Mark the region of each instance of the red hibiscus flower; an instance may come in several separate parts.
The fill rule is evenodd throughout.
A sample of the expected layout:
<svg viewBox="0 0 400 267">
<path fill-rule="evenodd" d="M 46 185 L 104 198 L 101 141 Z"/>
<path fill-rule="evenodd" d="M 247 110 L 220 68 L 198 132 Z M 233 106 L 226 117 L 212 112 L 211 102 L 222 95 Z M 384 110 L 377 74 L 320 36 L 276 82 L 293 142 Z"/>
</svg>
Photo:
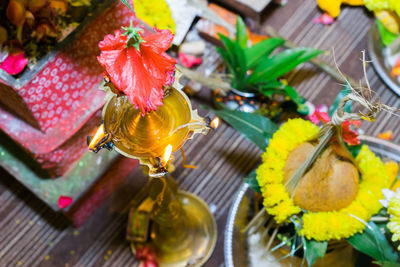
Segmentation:
<svg viewBox="0 0 400 267">
<path fill-rule="evenodd" d="M 126 32 L 115 31 L 115 35 L 107 35 L 99 44 L 101 55 L 97 58 L 100 64 L 104 67 L 109 78 L 116 88 L 126 94 L 131 102 L 136 108 L 140 108 L 143 115 L 147 112 L 158 109 L 156 108 L 162 105 L 163 93 L 163 86 L 172 84 L 174 80 L 173 76 L 176 60 L 165 53 L 173 39 L 173 34 L 168 30 L 159 30 L 155 28 L 156 32 L 145 37 L 140 33 L 140 29 L 134 28 L 132 26 L 128 28 L 123 28 Z"/>
</svg>

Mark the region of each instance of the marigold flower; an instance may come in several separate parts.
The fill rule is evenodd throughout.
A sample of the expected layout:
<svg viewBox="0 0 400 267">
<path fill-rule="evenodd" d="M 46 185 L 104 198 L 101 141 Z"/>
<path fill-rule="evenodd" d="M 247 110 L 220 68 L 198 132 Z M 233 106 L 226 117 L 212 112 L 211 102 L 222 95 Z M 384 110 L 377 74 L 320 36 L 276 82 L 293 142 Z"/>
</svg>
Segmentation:
<svg viewBox="0 0 400 267">
<path fill-rule="evenodd" d="M 101 55 L 97 58 L 99 62 L 106 70 L 106 74 L 117 89 L 127 95 L 132 104 L 141 109 L 143 115 L 147 112 L 154 110 L 161 106 L 164 93 L 162 87 L 172 84 L 174 80 L 173 76 L 176 60 L 165 53 L 172 41 L 173 37 L 172 33 L 168 30 L 159 30 L 155 28 L 155 33 L 143 37 L 139 29 L 131 27 L 123 28 L 127 32 L 123 33 L 119 30 L 115 31 L 114 35 L 109 34 L 99 44 Z"/>
</svg>

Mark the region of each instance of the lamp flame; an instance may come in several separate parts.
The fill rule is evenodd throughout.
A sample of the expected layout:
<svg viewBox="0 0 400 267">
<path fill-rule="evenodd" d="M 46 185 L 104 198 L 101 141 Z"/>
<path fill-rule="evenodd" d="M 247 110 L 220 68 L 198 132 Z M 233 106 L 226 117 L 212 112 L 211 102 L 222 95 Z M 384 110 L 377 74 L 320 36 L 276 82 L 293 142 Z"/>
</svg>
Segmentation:
<svg viewBox="0 0 400 267">
<path fill-rule="evenodd" d="M 170 144 L 169 143 L 165 150 L 164 154 L 162 158 L 162 161 L 161 161 L 164 166 L 166 165 L 170 158 L 172 153 L 172 145 Z"/>
<path fill-rule="evenodd" d="M 210 124 L 211 128 L 216 129 L 219 125 L 220 120 L 219 119 L 218 117 L 217 117 L 213 119 Z"/>
<path fill-rule="evenodd" d="M 105 136 L 104 125 L 105 124 L 101 124 L 99 128 L 97 130 L 95 134 L 91 140 L 88 146 L 90 147 L 88 148 L 94 150 L 96 145 L 98 144 L 101 139 Z"/>
</svg>

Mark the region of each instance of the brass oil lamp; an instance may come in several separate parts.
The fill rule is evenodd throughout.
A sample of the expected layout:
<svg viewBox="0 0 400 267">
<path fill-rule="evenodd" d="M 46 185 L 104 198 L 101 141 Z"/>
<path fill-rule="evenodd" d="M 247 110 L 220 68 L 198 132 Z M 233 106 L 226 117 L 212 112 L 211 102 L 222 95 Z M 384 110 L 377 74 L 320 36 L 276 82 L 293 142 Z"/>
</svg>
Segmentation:
<svg viewBox="0 0 400 267">
<path fill-rule="evenodd" d="M 113 149 L 125 156 L 139 160 L 141 164 L 147 166 L 150 182 L 138 195 L 130 212 L 127 237 L 131 242 L 131 246 L 134 252 L 138 247 L 149 245 L 156 255 L 159 266 L 199 266 L 209 258 L 215 246 L 217 233 L 215 220 L 209 210 L 206 203 L 192 194 L 178 190 L 176 183 L 171 177 L 167 176 L 168 171 L 167 164 L 171 154 L 181 148 L 185 141 L 191 138 L 197 133 L 207 134 L 209 130 L 217 127 L 217 118 L 213 122 L 208 118 L 202 118 L 192 108 L 190 100 L 182 91 L 182 87 L 179 83 L 179 72 L 175 71 L 176 78 L 173 85 L 164 89 L 163 105 L 151 112 L 144 115 L 131 104 L 127 96 L 119 94 L 113 89 L 113 85 L 108 81 L 102 86 L 106 93 L 106 102 L 102 115 L 103 121 L 96 133 L 89 141 L 89 149 L 95 153 L 102 148 Z"/>
</svg>

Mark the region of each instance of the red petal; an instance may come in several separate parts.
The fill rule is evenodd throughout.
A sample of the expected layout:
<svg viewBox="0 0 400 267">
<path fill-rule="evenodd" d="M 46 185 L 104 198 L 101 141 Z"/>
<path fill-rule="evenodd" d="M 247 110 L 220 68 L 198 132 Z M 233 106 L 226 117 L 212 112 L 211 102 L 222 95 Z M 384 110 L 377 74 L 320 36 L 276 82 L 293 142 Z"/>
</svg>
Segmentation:
<svg viewBox="0 0 400 267">
<path fill-rule="evenodd" d="M 316 109 L 315 114 L 319 120 L 324 121 L 322 122 L 327 123 L 331 121 L 331 120 L 328 113 L 324 112 L 321 112 L 317 110 Z"/>
<path fill-rule="evenodd" d="M 149 35 L 143 38 L 145 42 L 140 44 L 142 45 L 140 46 L 150 46 L 154 48 L 157 53 L 161 53 L 168 49 L 174 37 L 174 35 L 168 30 L 160 30 L 154 27 L 155 33 Z"/>
<path fill-rule="evenodd" d="M 71 197 L 67 196 L 65 196 L 61 195 L 58 200 L 58 207 L 61 209 L 63 209 L 67 207 L 72 204 L 73 200 Z"/>
<path fill-rule="evenodd" d="M 193 55 L 186 54 L 182 52 L 179 52 L 178 55 L 179 60 L 183 66 L 190 68 L 191 68 L 196 65 L 198 65 L 202 63 L 202 59 L 201 57 L 197 57 Z"/>
<path fill-rule="evenodd" d="M 345 141 L 350 145 L 358 145 L 361 143 L 359 139 L 358 138 L 358 134 L 354 131 L 350 129 L 350 125 L 353 124 L 353 123 L 348 120 L 342 124 L 342 134 L 344 141 Z"/>
<path fill-rule="evenodd" d="M 15 75 L 19 73 L 24 69 L 28 62 L 28 60 L 24 57 L 24 53 L 20 53 L 16 54 L 11 54 L 0 64 L 0 68 L 7 72 L 7 73 L 11 75 Z"/>
</svg>

